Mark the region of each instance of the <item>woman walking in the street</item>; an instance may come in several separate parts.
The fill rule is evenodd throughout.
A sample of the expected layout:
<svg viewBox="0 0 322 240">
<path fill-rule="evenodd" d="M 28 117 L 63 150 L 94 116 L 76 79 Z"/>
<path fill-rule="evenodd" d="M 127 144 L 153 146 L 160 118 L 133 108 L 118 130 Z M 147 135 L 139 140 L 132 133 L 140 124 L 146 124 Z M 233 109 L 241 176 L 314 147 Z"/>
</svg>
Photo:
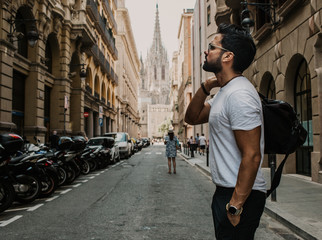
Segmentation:
<svg viewBox="0 0 322 240">
<path fill-rule="evenodd" d="M 164 142 L 166 146 L 166 156 L 168 159 L 168 166 L 169 168 L 168 173 L 171 174 L 171 161 L 172 159 L 173 167 L 173 173 L 176 174 L 176 164 L 175 160 L 177 152 L 177 148 L 178 142 L 177 137 L 174 136 L 174 133 L 172 129 L 169 129 L 168 134 L 169 135 L 165 137 L 165 141 Z"/>
</svg>

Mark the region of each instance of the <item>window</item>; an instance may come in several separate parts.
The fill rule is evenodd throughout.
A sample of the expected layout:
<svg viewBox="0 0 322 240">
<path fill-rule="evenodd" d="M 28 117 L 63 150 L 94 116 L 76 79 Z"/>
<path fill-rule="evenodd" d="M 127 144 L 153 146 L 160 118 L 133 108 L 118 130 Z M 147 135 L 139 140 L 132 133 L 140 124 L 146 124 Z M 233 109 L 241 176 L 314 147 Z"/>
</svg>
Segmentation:
<svg viewBox="0 0 322 240">
<path fill-rule="evenodd" d="M 266 96 L 270 99 L 276 99 L 275 83 L 273 78 L 271 74 L 270 77 L 270 78 L 268 82 L 268 88 Z"/>
<path fill-rule="evenodd" d="M 211 13 L 210 5 L 208 5 L 207 10 L 207 25 L 210 25 L 211 21 L 211 15 L 210 17 Z"/>
<path fill-rule="evenodd" d="M 162 69 L 162 79 L 165 80 L 165 66 L 163 64 Z"/>
<path fill-rule="evenodd" d="M 259 30 L 265 23 L 269 23 L 270 22 L 269 15 L 262 9 L 258 7 L 256 9 L 256 30 Z M 265 3 L 269 4 L 270 2 L 270 0 L 263 0 L 263 3 Z"/>
<path fill-rule="evenodd" d="M 296 173 L 311 176 L 311 161 L 310 154 L 313 150 L 313 137 L 312 114 L 311 86 L 311 80 L 307 62 L 304 58 L 299 65 L 296 76 L 295 83 L 295 108 L 301 122 L 304 128 L 306 129 L 308 133 L 306 141 L 296 152 Z"/>
<path fill-rule="evenodd" d="M 157 70 L 155 66 L 154 68 L 154 77 L 156 81 L 157 79 Z"/>
</svg>

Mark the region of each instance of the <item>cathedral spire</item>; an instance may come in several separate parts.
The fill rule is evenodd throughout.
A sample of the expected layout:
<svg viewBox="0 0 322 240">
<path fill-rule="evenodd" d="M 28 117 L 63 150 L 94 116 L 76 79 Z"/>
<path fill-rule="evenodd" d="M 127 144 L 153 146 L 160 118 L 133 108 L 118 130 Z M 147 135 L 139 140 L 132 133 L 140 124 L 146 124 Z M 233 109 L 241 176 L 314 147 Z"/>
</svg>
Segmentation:
<svg viewBox="0 0 322 240">
<path fill-rule="evenodd" d="M 159 51 L 162 49 L 161 34 L 160 26 L 159 15 L 158 2 L 156 5 L 156 13 L 155 20 L 154 35 L 152 47 L 158 52 Z"/>
</svg>

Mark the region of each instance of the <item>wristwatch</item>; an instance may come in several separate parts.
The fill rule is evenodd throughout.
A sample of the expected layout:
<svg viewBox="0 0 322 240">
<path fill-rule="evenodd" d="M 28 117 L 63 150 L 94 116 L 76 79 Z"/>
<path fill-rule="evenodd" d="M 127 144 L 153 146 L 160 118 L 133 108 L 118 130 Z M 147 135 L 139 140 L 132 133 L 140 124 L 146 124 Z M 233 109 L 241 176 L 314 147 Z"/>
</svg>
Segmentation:
<svg viewBox="0 0 322 240">
<path fill-rule="evenodd" d="M 229 204 L 231 203 L 227 203 L 226 205 L 226 209 L 228 213 L 235 216 L 239 216 L 242 212 L 243 211 L 243 207 L 239 208 L 241 209 L 236 209 L 238 208 L 232 205 Z"/>
</svg>

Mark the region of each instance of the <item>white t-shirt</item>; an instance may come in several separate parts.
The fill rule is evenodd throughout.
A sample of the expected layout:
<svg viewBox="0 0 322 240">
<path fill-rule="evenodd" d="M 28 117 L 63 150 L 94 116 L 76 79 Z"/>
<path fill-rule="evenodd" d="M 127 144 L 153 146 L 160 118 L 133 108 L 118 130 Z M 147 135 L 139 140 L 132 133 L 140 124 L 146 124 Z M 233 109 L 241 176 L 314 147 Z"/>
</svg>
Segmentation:
<svg viewBox="0 0 322 240">
<path fill-rule="evenodd" d="M 206 145 L 206 140 L 205 136 L 200 136 L 199 139 L 199 145 L 202 146 Z"/>
<path fill-rule="evenodd" d="M 234 136 L 233 130 L 251 130 L 259 126 L 263 125 L 263 120 L 261 102 L 257 92 L 254 87 L 245 77 L 241 76 L 231 80 L 227 85 L 221 88 L 214 98 L 208 101 L 211 106 L 209 117 L 209 142 L 210 148 L 209 155 L 211 172 L 213 181 L 216 185 L 224 187 L 235 187 L 237 180 L 238 173 L 241 161 L 241 155 Z M 262 158 L 260 165 L 253 187 L 254 190 L 258 190 L 266 192 L 266 183 L 261 172 L 261 166 L 264 155 L 264 129 L 262 126 L 260 145 Z"/>
</svg>

